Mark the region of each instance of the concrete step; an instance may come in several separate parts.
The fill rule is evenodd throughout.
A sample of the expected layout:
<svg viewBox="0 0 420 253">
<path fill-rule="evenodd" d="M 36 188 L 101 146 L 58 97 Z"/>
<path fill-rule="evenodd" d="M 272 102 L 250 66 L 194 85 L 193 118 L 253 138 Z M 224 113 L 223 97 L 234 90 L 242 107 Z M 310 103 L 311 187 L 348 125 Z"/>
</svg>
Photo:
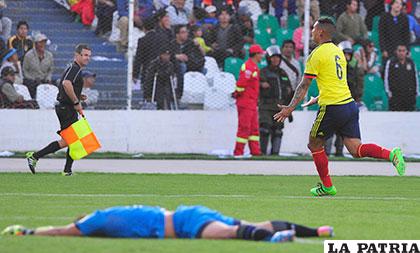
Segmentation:
<svg viewBox="0 0 420 253">
<path fill-rule="evenodd" d="M 34 8 L 57 9 L 66 9 L 52 0 L 47 1 L 41 0 L 14 0 L 12 1 L 7 1 L 7 5 L 9 9 L 16 8 Z"/>
</svg>

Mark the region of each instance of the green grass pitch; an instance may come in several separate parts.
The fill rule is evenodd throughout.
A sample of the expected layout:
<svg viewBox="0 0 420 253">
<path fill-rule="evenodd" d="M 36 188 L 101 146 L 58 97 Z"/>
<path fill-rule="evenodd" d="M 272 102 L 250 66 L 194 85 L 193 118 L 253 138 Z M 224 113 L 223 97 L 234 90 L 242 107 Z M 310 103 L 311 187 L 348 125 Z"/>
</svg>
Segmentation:
<svg viewBox="0 0 420 253">
<path fill-rule="evenodd" d="M 329 225 L 335 226 L 336 239 L 420 239 L 420 177 L 333 177 L 334 182 L 338 190 L 338 196 L 331 198 L 311 198 L 308 194 L 311 187 L 317 183 L 318 178 L 311 176 L 253 176 L 165 175 L 80 173 L 72 177 L 63 177 L 58 174 L 43 173 L 34 175 L 26 173 L 0 173 L 0 228 L 13 224 L 22 224 L 30 227 L 48 225 L 63 225 L 69 223 L 80 214 L 85 214 L 101 208 L 117 205 L 141 204 L 148 205 L 158 205 L 172 210 L 179 204 L 202 204 L 218 210 L 227 215 L 251 221 L 282 219 L 312 226 Z M 118 239 L 46 237 L 0 237 L 0 253 L 31 252 L 50 253 L 61 252 L 193 252 L 207 253 L 214 252 L 322 252 L 323 247 L 321 238 L 282 244 L 272 244 L 263 242 L 192 240 Z"/>
</svg>

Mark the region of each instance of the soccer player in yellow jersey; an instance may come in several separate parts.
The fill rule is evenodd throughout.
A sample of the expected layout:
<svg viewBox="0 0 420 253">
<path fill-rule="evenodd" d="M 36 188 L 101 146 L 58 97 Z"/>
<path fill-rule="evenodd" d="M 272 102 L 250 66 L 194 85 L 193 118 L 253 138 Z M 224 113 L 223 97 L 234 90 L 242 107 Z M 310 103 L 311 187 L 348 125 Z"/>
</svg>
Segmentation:
<svg viewBox="0 0 420 253">
<path fill-rule="evenodd" d="M 304 76 L 297 88 L 293 98 L 288 106 L 280 105 L 278 107 L 282 110 L 273 116 L 278 121 L 284 121 L 292 112 L 304 98 L 311 83 L 312 79 L 316 78 L 319 91 L 319 96 L 309 101 L 304 106 L 318 103 L 320 107 L 310 133 L 308 147 L 312 153 L 313 159 L 322 183 L 311 189 L 312 195 L 317 196 L 335 195 L 337 191 L 330 178 L 328 167 L 328 159 L 324 149 L 325 141 L 336 132 L 344 137 L 344 144 L 353 157 L 357 158 L 364 157 L 372 157 L 391 161 L 396 168 L 399 175 L 404 175 L 405 171 L 405 162 L 400 148 L 395 148 L 391 151 L 375 144 L 362 144 L 360 139 L 359 116 L 359 110 L 352 97 L 347 83 L 346 68 L 346 59 L 341 49 L 332 43 L 331 39 L 335 29 L 333 21 L 328 18 L 320 18 L 315 24 L 312 31 L 313 40 L 319 45 L 314 49 L 307 59 Z"/>
</svg>

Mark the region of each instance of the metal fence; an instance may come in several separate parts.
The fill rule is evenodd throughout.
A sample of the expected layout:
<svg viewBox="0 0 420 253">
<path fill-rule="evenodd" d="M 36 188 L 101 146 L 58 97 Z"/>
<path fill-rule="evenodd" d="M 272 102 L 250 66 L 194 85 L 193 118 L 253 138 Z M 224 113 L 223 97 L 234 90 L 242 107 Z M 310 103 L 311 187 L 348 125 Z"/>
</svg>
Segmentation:
<svg viewBox="0 0 420 253">
<path fill-rule="evenodd" d="M 385 111 L 407 111 L 420 110 L 418 71 L 416 67 L 420 62 L 420 48 L 418 37 L 420 33 L 420 4 L 411 0 L 379 1 L 276 0 L 268 1 L 244 0 L 240 1 L 190 0 L 174 0 L 170 1 L 154 0 L 29 0 L 9 1 L 0 1 L 2 16 L 1 31 L 4 42 L 1 49 L 3 66 L 11 66 L 16 72 L 15 90 L 26 100 L 37 100 L 36 104 L 20 105 L 10 102 L 7 96 L 2 95 L 2 107 L 53 108 L 57 91 L 57 85 L 68 63 L 72 62 L 74 54 L 73 50 L 76 43 L 88 43 L 92 48 L 92 58 L 87 68 L 85 93 L 89 96 L 84 107 L 95 109 L 231 110 L 235 108 L 235 101 L 230 95 L 234 91 L 241 66 L 249 57 L 248 50 L 251 44 L 258 43 L 265 49 L 273 45 L 278 45 L 282 52 L 281 66 L 287 73 L 294 89 L 303 74 L 304 61 L 314 46 L 310 39 L 310 31 L 314 21 L 319 17 L 328 16 L 336 22 L 337 30 L 334 40 L 345 52 L 348 58 L 348 79 L 352 94 L 362 110 Z M 44 59 L 37 61 L 38 54 L 52 55 L 53 63 L 48 65 Z M 27 35 L 18 27 L 19 21 L 27 21 Z M 314 83 L 310 88 L 309 95 L 314 96 L 319 92 Z M 269 62 L 265 59 L 258 65 L 262 70 Z M 42 52 L 42 41 L 46 42 L 45 53 Z M 316 105 L 308 110 L 316 110 Z"/>
</svg>

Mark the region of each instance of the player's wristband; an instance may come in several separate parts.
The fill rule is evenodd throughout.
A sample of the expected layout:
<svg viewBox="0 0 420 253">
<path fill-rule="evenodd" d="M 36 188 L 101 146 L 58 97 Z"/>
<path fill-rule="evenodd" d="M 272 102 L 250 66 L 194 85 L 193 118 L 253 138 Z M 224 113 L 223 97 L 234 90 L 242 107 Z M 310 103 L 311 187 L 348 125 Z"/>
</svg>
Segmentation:
<svg viewBox="0 0 420 253">
<path fill-rule="evenodd" d="M 80 101 L 76 101 L 76 103 L 75 101 L 73 105 L 76 106 L 80 104 Z"/>
</svg>

